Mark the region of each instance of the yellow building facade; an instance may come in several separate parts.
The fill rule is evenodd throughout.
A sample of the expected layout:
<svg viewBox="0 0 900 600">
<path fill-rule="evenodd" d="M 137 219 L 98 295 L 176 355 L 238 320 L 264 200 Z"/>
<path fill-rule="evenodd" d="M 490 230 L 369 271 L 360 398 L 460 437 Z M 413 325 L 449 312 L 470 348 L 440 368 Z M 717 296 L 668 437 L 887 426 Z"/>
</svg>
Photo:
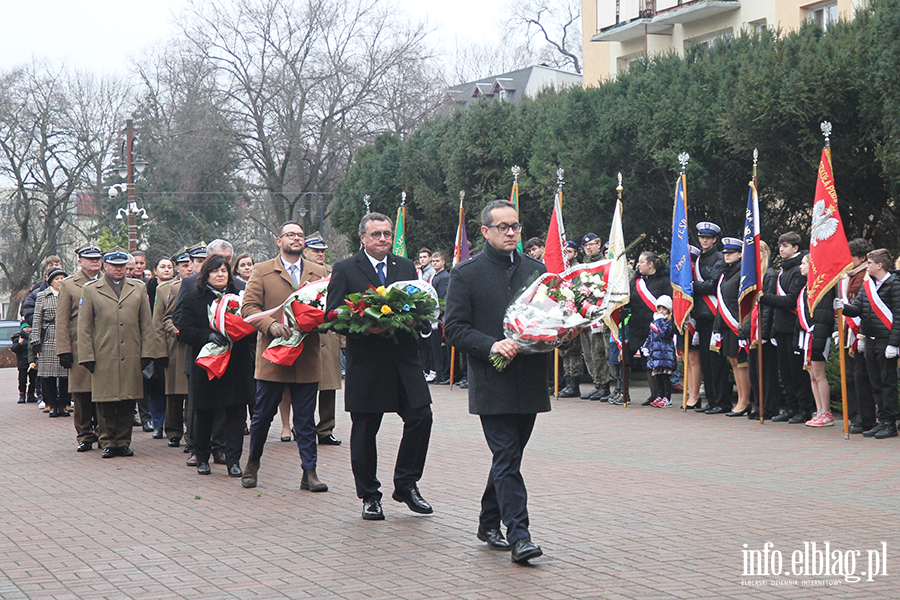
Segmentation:
<svg viewBox="0 0 900 600">
<path fill-rule="evenodd" d="M 711 45 L 736 35 L 743 30 L 779 29 L 784 30 L 797 29 L 804 21 L 811 20 L 825 27 L 839 19 L 850 19 L 857 7 L 864 5 L 866 0 L 829 0 L 817 2 L 797 0 L 582 0 L 584 86 L 594 85 L 614 77 L 641 56 L 674 50 L 680 54 L 694 45 Z"/>
</svg>

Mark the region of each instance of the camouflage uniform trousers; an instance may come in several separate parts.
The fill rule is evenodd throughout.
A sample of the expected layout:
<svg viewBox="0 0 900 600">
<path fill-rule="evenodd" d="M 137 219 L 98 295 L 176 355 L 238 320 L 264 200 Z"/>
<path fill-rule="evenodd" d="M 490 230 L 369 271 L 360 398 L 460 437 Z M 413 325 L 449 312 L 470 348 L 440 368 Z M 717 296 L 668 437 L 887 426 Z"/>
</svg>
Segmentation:
<svg viewBox="0 0 900 600">
<path fill-rule="evenodd" d="M 584 371 L 582 360 L 582 347 L 580 335 L 574 339 L 568 347 L 559 349 L 559 354 L 562 359 L 564 375 L 568 377 L 580 378 Z"/>
<path fill-rule="evenodd" d="M 582 348 L 586 366 L 595 386 L 601 386 L 616 380 L 616 374 L 613 368 L 609 363 L 609 332 L 592 332 L 591 328 L 586 328 L 580 335 Z"/>
</svg>

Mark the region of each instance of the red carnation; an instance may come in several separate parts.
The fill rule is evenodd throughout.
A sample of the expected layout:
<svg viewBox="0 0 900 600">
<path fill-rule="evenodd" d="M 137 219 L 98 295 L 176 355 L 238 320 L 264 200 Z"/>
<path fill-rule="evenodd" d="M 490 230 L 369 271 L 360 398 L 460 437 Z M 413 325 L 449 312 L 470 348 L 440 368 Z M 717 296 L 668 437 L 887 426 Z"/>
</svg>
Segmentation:
<svg viewBox="0 0 900 600">
<path fill-rule="evenodd" d="M 228 303 L 228 308 L 232 309 L 236 309 L 239 308 L 239 303 L 235 300 L 231 299 Z"/>
<path fill-rule="evenodd" d="M 337 311 L 333 308 L 328 314 L 328 320 L 331 321 L 336 319 L 338 315 Z"/>
</svg>

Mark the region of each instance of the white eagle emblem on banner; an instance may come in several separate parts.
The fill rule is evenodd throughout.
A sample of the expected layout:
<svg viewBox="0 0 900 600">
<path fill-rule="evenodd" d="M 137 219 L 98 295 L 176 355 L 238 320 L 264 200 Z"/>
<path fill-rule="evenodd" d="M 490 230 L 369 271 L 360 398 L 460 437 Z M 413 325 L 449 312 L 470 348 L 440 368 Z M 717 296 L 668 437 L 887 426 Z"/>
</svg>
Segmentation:
<svg viewBox="0 0 900 600">
<path fill-rule="evenodd" d="M 834 209 L 830 207 L 826 209 L 824 200 L 819 200 L 815 202 L 813 209 L 811 233 L 811 246 L 817 246 L 818 242 L 826 240 L 836 233 L 839 224 L 839 220 L 832 216 L 834 213 Z"/>
</svg>

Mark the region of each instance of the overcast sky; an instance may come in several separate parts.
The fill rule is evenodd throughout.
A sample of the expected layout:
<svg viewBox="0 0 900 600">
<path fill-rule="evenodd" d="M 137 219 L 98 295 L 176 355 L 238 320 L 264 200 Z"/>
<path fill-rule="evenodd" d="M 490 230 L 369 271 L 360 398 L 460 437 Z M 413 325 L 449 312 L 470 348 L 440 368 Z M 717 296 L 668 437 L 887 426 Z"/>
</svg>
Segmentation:
<svg viewBox="0 0 900 600">
<path fill-rule="evenodd" d="M 172 14 L 177 13 L 186 5 L 186 0 L 157 0 L 146 2 L 122 0 L 90 0 L 83 2 L 68 0 L 19 0 L 4 2 L 3 13 L 4 28 L 0 38 L 0 69 L 4 70 L 31 60 L 32 56 L 48 58 L 56 62 L 65 60 L 69 66 L 88 70 L 97 73 L 124 73 L 128 63 L 125 57 L 138 55 L 143 49 L 173 33 Z M 451 52 L 454 35 L 460 39 L 478 39 L 496 34 L 496 23 L 502 19 L 501 8 L 507 0 L 398 0 L 414 16 L 427 17 L 430 23 L 440 27 L 439 37 L 451 44 L 446 48 Z"/>
</svg>

